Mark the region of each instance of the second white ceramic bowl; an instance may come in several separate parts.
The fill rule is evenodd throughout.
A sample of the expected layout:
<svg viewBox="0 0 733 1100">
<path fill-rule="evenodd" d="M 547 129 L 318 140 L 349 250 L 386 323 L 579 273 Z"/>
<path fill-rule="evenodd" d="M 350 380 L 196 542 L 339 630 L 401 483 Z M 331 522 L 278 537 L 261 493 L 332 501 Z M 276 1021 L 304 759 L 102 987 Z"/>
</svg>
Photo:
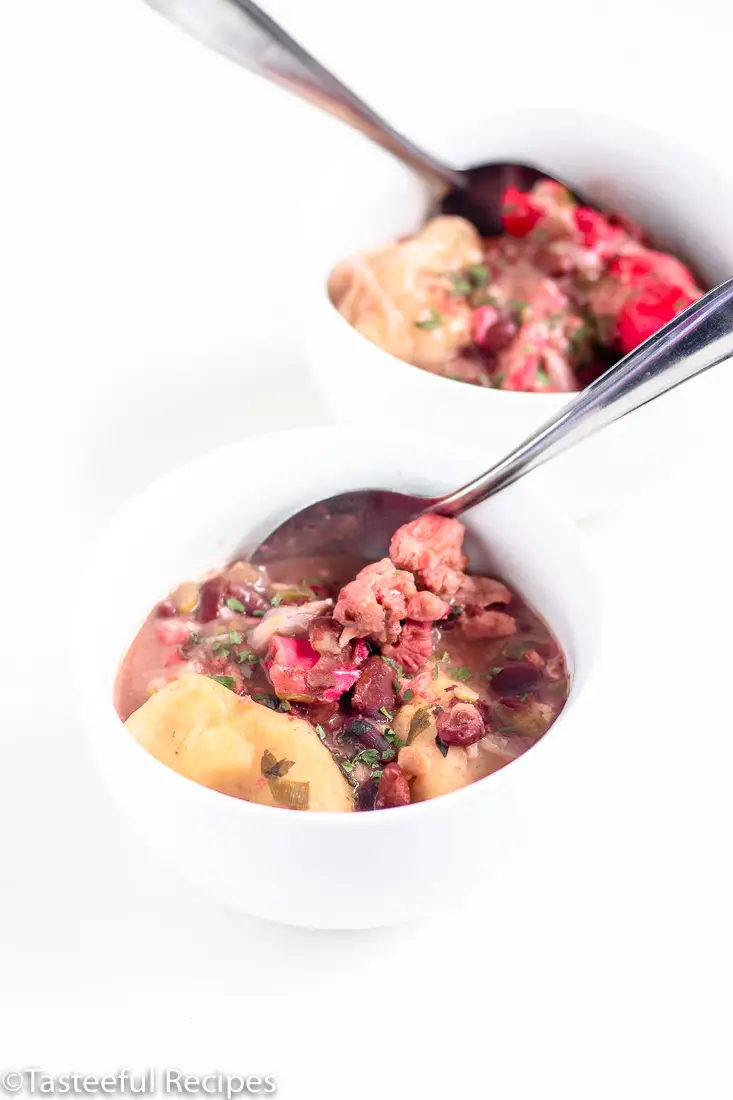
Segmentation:
<svg viewBox="0 0 733 1100">
<path fill-rule="evenodd" d="M 454 794 L 405 808 L 362 814 L 297 813 L 237 800 L 193 783 L 152 758 L 128 733 L 113 708 L 113 686 L 121 658 L 151 607 L 180 580 L 198 577 L 232 557 L 240 545 L 303 504 L 349 488 L 377 486 L 426 493 L 442 492 L 477 473 L 481 460 L 472 454 L 431 440 L 374 431 L 361 443 L 349 428 L 292 431 L 247 440 L 197 459 L 159 482 L 127 506 L 102 535 L 89 557 L 78 604 L 73 653 L 92 745 L 111 792 L 150 850 L 216 897 L 249 913 L 291 924 L 327 928 L 356 928 L 394 923 L 423 913 L 462 892 L 497 863 L 506 863 L 531 830 L 539 831 L 561 797 L 572 733 L 588 727 L 579 704 L 595 661 L 599 634 L 598 600 L 582 537 L 572 523 L 518 485 L 473 510 L 466 520 L 473 543 L 472 568 L 493 567 L 547 618 L 567 654 L 572 673 L 571 697 L 556 723 L 536 746 L 499 772 Z"/>
<path fill-rule="evenodd" d="M 570 399 L 565 395 L 522 394 L 483 389 L 427 373 L 398 360 L 367 341 L 341 318 L 328 299 L 325 281 L 339 259 L 414 231 L 424 218 L 431 199 L 424 185 L 411 171 L 381 149 L 365 141 L 354 152 L 327 165 L 309 204 L 303 237 L 302 320 L 310 366 L 318 386 L 336 420 L 357 422 L 357 433 L 371 423 L 390 422 L 397 426 L 438 432 L 440 437 L 479 449 L 489 466 L 555 413 Z M 636 126 L 581 112 L 549 108 L 535 110 L 487 109 L 483 117 L 474 113 L 450 134 L 436 135 L 436 146 L 457 165 L 491 160 L 533 162 L 577 188 L 598 206 L 626 211 L 652 233 L 656 244 L 691 260 L 710 286 L 733 274 L 733 205 L 727 200 L 733 181 L 686 149 Z M 531 476 L 533 485 L 579 516 L 602 512 L 647 480 L 671 473 L 675 464 L 702 447 L 712 432 L 727 431 L 728 409 L 733 399 L 733 380 L 725 365 L 637 412 Z"/>
</svg>

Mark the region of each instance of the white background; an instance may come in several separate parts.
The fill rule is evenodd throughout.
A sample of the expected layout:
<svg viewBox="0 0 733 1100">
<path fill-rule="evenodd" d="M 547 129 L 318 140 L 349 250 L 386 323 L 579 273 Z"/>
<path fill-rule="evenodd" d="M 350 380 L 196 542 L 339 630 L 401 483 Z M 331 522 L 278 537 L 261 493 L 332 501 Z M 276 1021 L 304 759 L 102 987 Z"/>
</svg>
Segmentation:
<svg viewBox="0 0 733 1100">
<path fill-rule="evenodd" d="M 121 1065 L 274 1073 L 287 1100 L 459 1096 L 527 1100 L 730 1096 L 732 775 L 730 440 L 714 440 L 677 481 L 638 498 L 588 530 L 610 605 L 603 669 L 596 684 L 596 720 L 576 746 L 574 793 L 523 860 L 500 869 L 447 919 L 371 933 L 307 933 L 251 921 L 192 895 L 148 858 L 105 797 L 85 751 L 63 654 L 71 576 L 84 544 L 120 503 L 179 460 L 252 431 L 323 419 L 301 373 L 288 227 L 321 154 L 353 139 L 333 123 L 199 47 L 134 0 L 7 0 L 0 11 L 0 487 L 2 491 L 0 816 L 0 1069 L 26 1064 L 109 1073 Z M 506 5 L 375 0 L 361 8 L 335 0 L 273 0 L 267 8 L 401 127 L 428 145 L 435 117 L 460 118 L 473 96 L 591 107 L 653 123 L 733 166 L 727 103 L 731 18 L 711 3 L 633 1 Z"/>
</svg>

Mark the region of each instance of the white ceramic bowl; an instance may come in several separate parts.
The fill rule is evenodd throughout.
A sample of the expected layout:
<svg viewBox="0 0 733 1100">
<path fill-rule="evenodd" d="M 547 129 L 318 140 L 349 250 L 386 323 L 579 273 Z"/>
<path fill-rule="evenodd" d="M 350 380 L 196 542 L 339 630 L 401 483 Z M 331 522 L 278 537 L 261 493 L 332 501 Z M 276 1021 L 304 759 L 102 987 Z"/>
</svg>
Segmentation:
<svg viewBox="0 0 733 1100">
<path fill-rule="evenodd" d="M 325 281 L 336 262 L 354 252 L 384 243 L 418 228 L 430 204 L 428 190 L 412 172 L 381 149 L 365 141 L 345 156 L 328 165 L 309 204 L 301 249 L 303 260 L 302 322 L 310 365 L 317 384 L 336 419 L 357 421 L 360 427 L 387 419 L 400 428 L 438 430 L 441 437 L 480 448 L 488 466 L 563 406 L 568 396 L 508 393 L 475 387 L 424 372 L 398 360 L 367 341 L 341 318 L 328 299 Z M 628 212 L 652 233 L 657 245 L 689 258 L 711 285 L 733 274 L 733 205 L 726 199 L 733 183 L 687 150 L 635 126 L 575 111 L 555 109 L 522 110 L 488 109 L 482 118 L 471 106 L 471 115 L 453 133 L 436 135 L 436 147 L 456 164 L 514 160 L 535 163 L 576 187 L 595 204 Z M 577 517 L 603 511 L 648 479 L 659 476 L 702 445 L 711 432 L 725 427 L 733 391 L 730 372 L 723 368 L 654 403 L 532 475 L 533 486 L 551 494 Z"/>
<path fill-rule="evenodd" d="M 474 569 L 490 563 L 547 618 L 568 655 L 573 677 L 570 698 L 558 721 L 534 748 L 496 774 L 452 795 L 402 809 L 360 814 L 296 813 L 237 800 L 192 783 L 155 760 L 129 735 L 113 708 L 113 685 L 120 660 L 150 608 L 181 579 L 196 577 L 228 559 L 242 541 L 302 504 L 347 488 L 377 486 L 429 493 L 443 491 L 474 474 L 480 462 L 475 455 L 426 440 L 371 432 L 367 446 L 356 446 L 350 429 L 324 428 L 288 432 L 247 440 L 197 459 L 152 486 L 124 509 L 97 541 L 85 570 L 74 639 L 75 659 L 92 746 L 111 791 L 148 847 L 209 893 L 249 913 L 287 923 L 316 927 L 355 928 L 395 923 L 421 913 L 467 887 L 495 862 L 511 860 L 513 846 L 531 825 L 541 828 L 563 782 L 563 764 L 580 697 L 595 660 L 599 626 L 595 586 L 585 557 L 584 540 L 573 524 L 518 485 L 472 511 L 466 521 L 478 548 L 471 559 Z"/>
</svg>

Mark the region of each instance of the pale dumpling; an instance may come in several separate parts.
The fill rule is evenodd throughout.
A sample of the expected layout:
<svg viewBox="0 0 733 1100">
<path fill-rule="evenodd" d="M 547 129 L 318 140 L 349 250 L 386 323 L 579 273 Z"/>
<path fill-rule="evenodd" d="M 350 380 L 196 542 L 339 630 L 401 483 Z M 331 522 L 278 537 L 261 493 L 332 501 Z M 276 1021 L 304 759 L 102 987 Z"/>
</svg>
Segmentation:
<svg viewBox="0 0 733 1100">
<path fill-rule="evenodd" d="M 415 235 L 389 246 L 354 256 L 339 264 L 330 275 L 329 288 L 331 299 L 348 322 L 372 342 L 399 358 L 427 369 L 442 364 L 451 353 L 472 343 L 472 310 L 465 301 L 452 293 L 450 274 L 482 262 L 483 254 L 481 239 L 472 224 L 462 218 L 443 216 L 432 219 Z"/>
<path fill-rule="evenodd" d="M 189 674 L 174 681 L 156 693 L 127 719 L 126 725 L 138 742 L 158 760 L 190 779 L 225 794 L 263 804 L 310 811 L 351 811 L 353 807 L 352 789 L 331 754 L 307 721 L 239 696 L 207 675 Z"/>
</svg>

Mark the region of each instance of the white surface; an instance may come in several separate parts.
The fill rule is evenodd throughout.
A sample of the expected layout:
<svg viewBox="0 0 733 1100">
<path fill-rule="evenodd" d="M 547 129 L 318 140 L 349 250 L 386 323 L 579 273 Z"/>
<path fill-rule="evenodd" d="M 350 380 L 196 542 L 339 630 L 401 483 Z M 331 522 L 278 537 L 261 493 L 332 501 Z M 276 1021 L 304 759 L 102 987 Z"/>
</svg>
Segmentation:
<svg viewBox="0 0 733 1100">
<path fill-rule="evenodd" d="M 346 155 L 339 149 L 330 157 L 307 195 L 303 234 L 303 289 L 300 314 L 308 362 L 320 394 L 333 417 L 344 423 L 380 422 L 387 407 L 395 422 L 435 434 L 442 440 L 483 448 L 485 468 L 498 461 L 559 412 L 575 394 L 526 394 L 470 386 L 409 366 L 362 336 L 333 307 L 327 289 L 330 274 L 341 261 L 417 231 L 434 206 L 435 196 L 411 170 L 373 143 L 363 142 Z M 469 106 L 471 126 L 458 130 L 448 122 L 434 132 L 453 163 L 476 164 L 490 160 L 538 164 L 601 206 L 624 211 L 650 232 L 656 244 L 693 261 L 709 287 L 729 277 L 733 252 L 733 207 L 717 200 L 731 189 L 733 177 L 707 158 L 695 156 L 687 145 L 660 138 L 654 131 L 597 113 L 544 106 L 528 110 L 509 103 L 489 101 Z M 693 388 L 681 389 L 623 419 L 533 473 L 527 482 L 580 520 L 610 510 L 640 488 L 674 475 L 674 468 L 706 446 L 711 434 L 725 434 L 733 395 L 733 374 L 724 369 L 704 376 Z M 323 184 L 336 176 L 341 183 L 335 194 Z"/>
<path fill-rule="evenodd" d="M 588 719 L 587 697 L 602 635 L 598 594 L 583 537 L 572 522 L 519 485 L 471 510 L 467 528 L 475 546 L 470 560 L 476 571 L 496 571 L 549 622 L 568 659 L 573 686 L 561 716 L 536 747 L 489 779 L 446 797 L 388 813 L 295 814 L 222 796 L 184 779 L 143 751 L 121 724 L 112 703 L 120 659 L 156 601 L 187 577 L 199 577 L 251 547 L 303 504 L 356 488 L 385 487 L 432 496 L 447 492 L 480 472 L 481 456 L 454 446 L 440 447 L 441 466 L 435 470 L 435 444 L 430 438 L 373 430 L 370 450 L 352 447 L 353 431 L 346 426 L 277 433 L 221 448 L 172 472 L 130 503 L 102 533 L 83 568 L 82 592 L 73 625 L 73 660 L 79 676 L 90 741 L 110 789 L 150 849 L 214 897 L 247 913 L 309 928 L 358 929 L 396 924 L 444 908 L 447 899 L 469 891 L 477 878 L 490 877 L 526 846 L 526 837 L 542 836 L 546 817 L 566 787 L 568 761 Z M 266 465 L 266 478 L 231 478 L 251 464 L 254 450 Z M 116 598 L 112 606 L 98 597 L 114 576 Z M 385 861 L 385 852 L 404 853 Z"/>
<path fill-rule="evenodd" d="M 78 713 L 62 662 L 65 581 L 82 545 L 123 500 L 184 458 L 240 436 L 250 423 L 290 425 L 319 418 L 319 404 L 299 387 L 295 339 L 284 312 L 298 289 L 289 283 L 289 239 L 275 216 L 314 156 L 346 138 L 339 130 L 196 47 L 134 2 L 36 2 L 0 12 L 0 102 L 2 450 L 3 718 L 0 730 L 0 1031 L 3 1062 L 110 1072 L 121 1064 L 273 1072 L 283 1097 L 308 1100 L 489 1095 L 506 1100 L 637 1100 L 729 1096 L 731 766 L 733 757 L 727 701 L 731 606 L 730 441 L 654 496 L 642 497 L 589 532 L 612 602 L 596 716 L 574 758 L 575 792 L 559 806 L 540 847 L 517 859 L 495 888 L 443 919 L 378 933 L 305 933 L 247 920 L 187 893 L 137 845 L 101 788 L 78 733 Z M 567 2 L 561 24 L 567 64 L 541 64 L 543 44 L 558 31 L 558 7 L 537 4 L 518 29 L 516 8 L 487 9 L 482 29 L 470 0 L 454 0 L 450 25 L 430 6 L 375 0 L 355 29 L 342 4 L 281 0 L 270 7 L 341 71 L 420 140 L 435 116 L 457 116 L 464 96 L 509 87 L 519 99 L 570 103 L 580 92 L 586 105 L 640 116 L 673 132 L 695 122 L 691 138 L 703 148 L 728 135 L 728 118 L 699 105 L 728 102 L 730 11 L 712 3 L 659 5 L 622 0 L 594 32 L 588 3 Z M 286 180 L 259 164 L 285 164 L 277 127 L 283 122 L 305 161 Z M 397 66 L 408 51 L 421 95 L 403 84 Z M 443 57 L 462 59 L 462 79 L 441 79 Z M 520 33 L 524 52 L 520 86 L 513 47 Z"/>
</svg>

